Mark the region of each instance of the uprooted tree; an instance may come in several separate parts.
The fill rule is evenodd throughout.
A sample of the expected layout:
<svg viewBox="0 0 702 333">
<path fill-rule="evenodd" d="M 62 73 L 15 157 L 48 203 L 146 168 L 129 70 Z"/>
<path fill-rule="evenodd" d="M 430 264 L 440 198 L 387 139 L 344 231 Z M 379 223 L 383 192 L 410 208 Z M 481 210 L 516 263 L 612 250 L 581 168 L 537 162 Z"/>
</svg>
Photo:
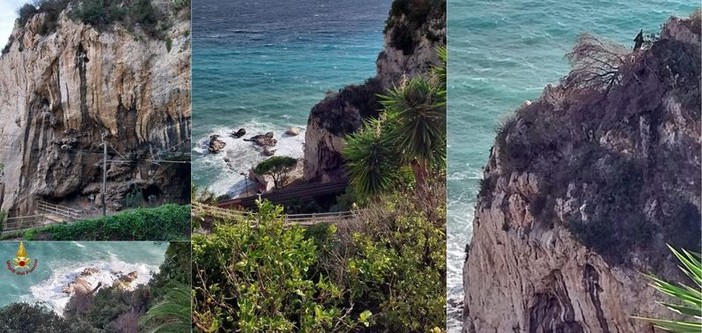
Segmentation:
<svg viewBox="0 0 702 333">
<path fill-rule="evenodd" d="M 274 156 L 260 163 L 254 168 L 254 172 L 259 175 L 270 175 L 273 179 L 275 188 L 278 188 L 287 178 L 288 173 L 294 168 L 298 161 L 294 158 L 285 156 Z"/>
<path fill-rule="evenodd" d="M 631 57 L 628 56 L 629 52 L 624 46 L 601 40 L 592 35 L 585 33 L 578 38 L 576 45 L 566 56 L 572 67 L 571 71 L 565 82 L 566 85 L 608 91 L 612 86 L 620 83 L 622 68 L 631 61 Z"/>
</svg>

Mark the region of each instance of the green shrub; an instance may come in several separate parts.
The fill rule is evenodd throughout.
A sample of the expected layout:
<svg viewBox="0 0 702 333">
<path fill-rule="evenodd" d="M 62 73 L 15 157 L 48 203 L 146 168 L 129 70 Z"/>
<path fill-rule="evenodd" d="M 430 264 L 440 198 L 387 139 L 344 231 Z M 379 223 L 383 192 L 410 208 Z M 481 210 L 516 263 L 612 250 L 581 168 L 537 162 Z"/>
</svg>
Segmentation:
<svg viewBox="0 0 702 333">
<path fill-rule="evenodd" d="M 16 332 L 57 333 L 64 333 L 75 332 L 66 321 L 44 305 L 23 303 L 13 303 L 0 309 L 0 331 L 9 333 Z"/>
<path fill-rule="evenodd" d="M 159 269 L 159 273 L 155 275 L 149 283 L 154 298 L 157 299 L 164 295 L 173 283 L 184 285 L 191 285 L 191 274 L 192 270 L 191 257 L 191 247 L 189 242 L 180 241 L 170 242 L 165 254 L 165 258 Z"/>
<path fill-rule="evenodd" d="M 266 202 L 259 205 L 258 213 L 241 221 L 221 221 L 210 235 L 194 235 L 192 242 L 193 254 L 194 320 L 198 327 L 205 328 L 210 332 L 223 331 L 262 332 L 272 331 L 281 332 L 323 332 L 342 329 L 350 330 L 357 326 L 357 322 L 343 315 L 343 290 L 321 274 L 314 274 L 313 269 L 317 263 L 320 253 L 314 241 L 306 238 L 303 229 L 297 226 L 285 227 L 281 208 Z"/>
<path fill-rule="evenodd" d="M 167 52 L 170 52 L 172 48 L 172 44 L 173 42 L 171 38 L 166 38 L 166 41 L 165 41 Z"/>
<path fill-rule="evenodd" d="M 100 30 L 105 30 L 113 24 L 118 22 L 121 23 L 130 30 L 132 26 L 137 25 L 148 35 L 155 38 L 163 38 L 163 32 L 167 27 L 165 16 L 153 5 L 151 0 L 138 0 L 134 1 L 114 0 L 83 0 L 70 14 L 70 18 L 74 20 L 89 24 Z"/>
<path fill-rule="evenodd" d="M 19 27 L 20 26 L 24 26 L 29 20 L 32 17 L 38 12 L 37 8 L 33 5 L 29 3 L 26 3 L 19 9 L 18 14 L 18 18 L 17 18 Z"/>
<path fill-rule="evenodd" d="M 297 226 L 285 227 L 281 218 L 282 208 L 265 203 L 259 207 L 259 212 L 236 221 L 216 221 L 212 234 L 193 236 L 194 318 L 197 326 L 208 332 L 227 331 L 249 332 L 274 330 L 279 332 L 312 331 L 359 332 L 359 324 L 368 325 L 368 332 L 420 332 L 435 331 L 445 323 L 446 286 L 445 241 L 445 191 L 439 187 L 435 192 L 419 194 L 410 189 L 380 196 L 355 219 L 336 225 L 315 225 L 304 230 Z M 340 324 L 333 331 L 328 328 L 335 323 Z M 343 313 L 348 320 L 338 323 Z"/>
<path fill-rule="evenodd" d="M 430 19 L 443 14 L 446 10 L 446 0 L 395 0 L 392 4 L 389 16 L 384 29 L 384 33 L 391 31 L 390 45 L 395 48 L 402 50 L 405 55 L 411 55 L 419 41 L 420 33 L 425 32 L 427 37 L 434 41 L 438 40 L 440 37 L 429 33 L 429 29 L 419 30 Z"/>
<path fill-rule="evenodd" d="M 427 332 L 439 327 L 444 327 L 446 318 L 445 306 L 446 302 L 445 223 L 445 203 L 436 204 L 416 197 L 414 191 L 404 191 L 385 196 L 361 214 L 359 224 L 344 232 L 339 238 L 346 239 L 329 258 L 342 258 L 337 262 L 328 258 L 328 270 L 334 270 L 333 266 L 345 267 L 339 277 L 350 292 L 349 301 L 355 304 L 356 309 L 366 309 L 374 313 L 372 329 L 377 332 Z"/>
<path fill-rule="evenodd" d="M 36 237 L 45 238 L 56 241 L 81 240 L 100 241 L 117 240 L 128 241 L 156 241 L 187 240 L 190 234 L 190 205 L 182 205 L 168 204 L 155 208 L 141 208 L 106 217 L 80 221 L 65 225 L 54 225 L 36 230 Z M 32 234 L 32 239 L 36 238 Z"/>
<path fill-rule="evenodd" d="M 152 299 L 147 286 L 139 285 L 134 291 L 127 291 L 117 287 L 104 287 L 93 294 L 74 294 L 67 304 L 64 310 L 64 317 L 74 327 L 82 327 L 87 332 L 136 332 L 138 328 L 138 317 L 146 311 Z"/>
<path fill-rule="evenodd" d="M 171 3 L 175 11 L 179 11 L 185 9 L 189 9 L 191 5 L 191 0 L 171 0 Z"/>
<path fill-rule="evenodd" d="M 141 206 L 144 200 L 143 193 L 142 189 L 135 185 L 131 185 L 131 189 L 125 196 L 123 202 L 124 206 L 128 208 L 136 208 Z"/>
<path fill-rule="evenodd" d="M 260 163 L 254 168 L 254 172 L 259 175 L 270 175 L 273 179 L 275 187 L 278 188 L 286 179 L 288 174 L 297 163 L 297 161 L 295 158 L 284 156 L 274 156 Z"/>
<path fill-rule="evenodd" d="M 25 26 L 28 21 L 34 16 L 39 13 L 45 13 L 45 19 L 43 23 L 39 28 L 37 32 L 41 35 L 45 35 L 56 30 L 59 15 L 67 6 L 67 5 L 70 0 L 40 0 L 35 2 L 35 4 L 27 3 L 22 6 L 18 11 L 17 23 L 20 27 Z M 11 40 L 6 46 L 7 51 L 12 43 Z M 5 49 L 2 54 L 6 53 Z"/>
<path fill-rule="evenodd" d="M 155 26 L 158 22 L 161 15 L 156 8 L 152 5 L 151 0 L 138 0 L 129 7 L 129 16 L 131 20 L 142 25 L 146 27 L 151 27 Z"/>
</svg>

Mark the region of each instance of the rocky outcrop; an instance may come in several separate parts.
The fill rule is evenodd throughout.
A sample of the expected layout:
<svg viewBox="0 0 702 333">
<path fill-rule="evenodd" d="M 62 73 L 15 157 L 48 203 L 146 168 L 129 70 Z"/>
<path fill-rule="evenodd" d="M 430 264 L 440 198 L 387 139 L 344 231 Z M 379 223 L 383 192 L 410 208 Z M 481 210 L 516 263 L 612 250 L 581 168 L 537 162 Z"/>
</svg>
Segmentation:
<svg viewBox="0 0 702 333">
<path fill-rule="evenodd" d="M 250 141 L 261 147 L 272 147 L 276 145 L 277 143 L 277 139 L 275 139 L 274 134 L 273 132 L 267 132 L 266 134 L 256 135 L 248 139 L 244 139 L 244 141 Z"/>
<path fill-rule="evenodd" d="M 304 177 L 307 181 L 330 182 L 345 179 L 342 153 L 345 136 L 358 130 L 366 117 L 376 117 L 381 106 L 376 96 L 397 83 L 404 76 L 413 76 L 427 71 L 431 66 L 439 61 L 436 51 L 437 46 L 446 44 L 446 0 L 434 1 L 424 0 L 411 2 L 394 0 L 385 30 L 385 45 L 376 62 L 377 75 L 360 85 L 348 86 L 335 93 L 330 93 L 311 110 L 306 129 L 304 153 L 305 164 L 304 169 Z"/>
<path fill-rule="evenodd" d="M 54 31 L 45 31 L 47 14 L 40 13 L 28 18 L 26 25 L 15 27 L 10 44 L 0 59 L 0 160 L 4 165 L 4 191 L 0 208 L 14 215 L 24 215 L 33 211 L 36 199 L 95 207 L 100 204 L 102 173 L 102 135 L 108 143 L 107 200 L 110 209 L 120 209 L 131 182 L 143 188 L 152 186 L 163 201 L 188 201 L 189 168 L 187 164 L 153 163 L 157 160 L 188 159 L 191 115 L 190 96 L 190 21 L 181 13 L 172 17 L 174 25 L 164 33 L 165 40 L 151 38 L 134 27 L 127 28 L 118 23 L 101 30 L 68 18 L 70 7 L 58 16 Z"/>
<path fill-rule="evenodd" d="M 208 151 L 215 154 L 220 152 L 221 150 L 225 148 L 226 144 L 225 142 L 219 139 L 219 135 L 214 134 L 210 136 L 210 140 L 208 146 Z"/>
<path fill-rule="evenodd" d="M 301 130 L 300 128 L 296 127 L 289 127 L 285 132 L 286 135 L 291 136 L 296 136 L 300 134 Z"/>
<path fill-rule="evenodd" d="M 233 132 L 229 135 L 234 138 L 240 138 L 246 134 L 246 130 L 244 128 L 240 128 L 238 131 L 234 132 Z"/>
<path fill-rule="evenodd" d="M 594 84 L 576 70 L 558 86 L 546 88 L 539 100 L 524 105 L 500 130 L 484 173 L 464 270 L 464 332 L 655 332 L 651 324 L 631 318 L 637 316 L 672 318 L 674 314 L 654 302 L 665 299 L 650 287 L 640 272 L 651 272 L 673 281 L 683 281 L 666 243 L 678 248 L 699 249 L 700 243 L 700 23 L 692 20 L 671 19 L 663 28 L 660 38 L 641 50 L 623 55 L 614 67 L 615 76 L 598 76 L 600 83 Z M 578 59 L 593 59 L 603 54 L 595 52 L 571 58 L 578 69 Z"/>
</svg>

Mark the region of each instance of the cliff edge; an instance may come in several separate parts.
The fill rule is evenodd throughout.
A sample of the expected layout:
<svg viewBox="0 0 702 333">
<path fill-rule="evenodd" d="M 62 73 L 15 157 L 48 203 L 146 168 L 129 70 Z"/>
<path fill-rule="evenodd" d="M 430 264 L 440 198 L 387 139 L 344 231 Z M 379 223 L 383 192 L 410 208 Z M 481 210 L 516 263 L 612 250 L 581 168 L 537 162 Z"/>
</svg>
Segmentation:
<svg viewBox="0 0 702 333">
<path fill-rule="evenodd" d="M 650 39 L 641 48 L 632 52 L 584 35 L 569 57 L 573 66 L 571 73 L 556 86 L 548 86 L 538 100 L 524 105 L 500 129 L 485 169 L 464 270 L 464 332 L 655 332 L 650 323 L 630 318 L 636 316 L 671 318 L 671 312 L 654 302 L 664 298 L 652 289 L 641 273 L 650 272 L 674 281 L 684 280 L 665 244 L 695 250 L 700 249 L 700 16 L 689 19 L 670 18 L 658 36 Z"/>
<path fill-rule="evenodd" d="M 376 61 L 377 75 L 367 80 L 364 84 L 347 86 L 336 93 L 332 93 L 312 108 L 306 128 L 304 154 L 304 179 L 308 181 L 323 182 L 332 182 L 346 179 L 343 167 L 344 160 L 341 154 L 345 144 L 344 137 L 360 128 L 364 119 L 368 117 L 376 117 L 381 107 L 376 96 L 397 83 L 404 76 L 412 76 L 426 72 L 439 61 L 436 51 L 437 46 L 446 45 L 446 0 L 394 0 L 384 30 L 384 48 L 380 53 Z"/>
</svg>

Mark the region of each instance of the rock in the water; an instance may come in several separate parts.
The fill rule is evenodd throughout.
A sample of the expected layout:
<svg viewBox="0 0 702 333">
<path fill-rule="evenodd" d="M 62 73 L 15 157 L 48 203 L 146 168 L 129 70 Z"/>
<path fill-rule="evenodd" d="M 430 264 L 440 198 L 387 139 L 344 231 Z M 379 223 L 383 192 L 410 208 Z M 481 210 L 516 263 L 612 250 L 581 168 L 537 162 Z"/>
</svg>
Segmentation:
<svg viewBox="0 0 702 333">
<path fill-rule="evenodd" d="M 248 139 L 244 139 L 244 141 L 250 141 L 262 147 L 272 147 L 276 145 L 278 141 L 274 138 L 274 134 L 273 132 L 269 132 L 264 135 L 257 135 L 252 137 Z"/>
<path fill-rule="evenodd" d="M 138 278 L 138 273 L 137 271 L 133 271 L 126 275 L 123 275 L 119 277 L 119 280 L 123 282 L 130 283 Z"/>
<path fill-rule="evenodd" d="M 265 156 L 272 156 L 274 155 L 276 151 L 275 149 L 271 149 L 268 147 L 266 147 L 263 151 L 262 155 L 263 154 Z"/>
<path fill-rule="evenodd" d="M 234 138 L 240 138 L 246 134 L 246 130 L 244 128 L 240 128 L 238 131 L 234 132 L 233 132 L 229 135 Z"/>
<path fill-rule="evenodd" d="M 286 130 L 285 134 L 291 136 L 295 136 L 299 135 L 301 131 L 300 128 L 296 127 L 291 127 L 287 130 Z"/>
<path fill-rule="evenodd" d="M 210 136 L 210 140 L 208 150 L 211 153 L 219 153 L 226 145 L 226 143 L 220 140 L 218 135 L 215 134 Z"/>
</svg>

